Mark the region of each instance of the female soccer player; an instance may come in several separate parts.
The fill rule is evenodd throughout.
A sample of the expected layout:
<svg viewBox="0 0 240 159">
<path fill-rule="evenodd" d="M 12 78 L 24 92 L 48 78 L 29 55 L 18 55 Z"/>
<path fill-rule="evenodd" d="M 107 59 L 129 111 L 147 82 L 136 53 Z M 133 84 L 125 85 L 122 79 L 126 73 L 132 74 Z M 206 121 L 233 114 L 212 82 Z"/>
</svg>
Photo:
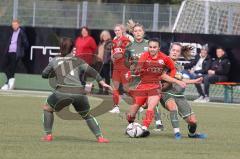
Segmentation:
<svg viewBox="0 0 240 159">
<path fill-rule="evenodd" d="M 191 138 L 206 138 L 205 134 L 196 133 L 197 123 L 196 117 L 192 111 L 191 107 L 185 98 L 183 94 L 184 90 L 184 88 L 180 88 L 178 85 L 174 84 L 169 84 L 165 83 L 165 88 L 163 88 L 164 94 L 162 94 L 161 103 L 164 107 L 170 111 L 170 117 L 174 131 L 176 140 L 177 139 L 181 139 L 181 136 L 179 127 L 179 123 L 177 115 L 177 110 L 180 115 L 188 124 L 188 128 L 189 132 L 188 136 Z M 201 83 L 202 79 L 203 78 L 198 78 L 193 80 L 185 79 L 184 80 L 181 73 L 181 65 L 178 64 L 177 61 L 181 55 L 187 59 L 191 56 L 191 48 L 187 46 L 183 46 L 179 43 L 173 43 L 170 48 L 170 52 L 169 56 L 174 62 L 177 69 L 177 72 L 175 78 L 179 80 L 181 80 L 188 84 L 195 83 Z"/>
<path fill-rule="evenodd" d="M 126 65 L 131 69 L 129 70 L 134 70 L 137 64 L 139 58 L 144 52 L 148 51 L 148 40 L 144 38 L 145 31 L 144 30 L 144 26 L 131 20 L 129 20 L 128 26 L 134 37 L 134 41 L 126 48 Z M 162 120 L 161 122 L 160 113 L 158 107 L 158 105 L 155 110 L 155 119 L 156 129 L 154 130 L 162 131 L 163 129 Z M 140 81 L 140 77 L 135 77 L 129 84 L 129 90 L 130 92 L 134 91 L 134 90 L 136 86 Z M 143 109 L 142 107 L 141 107 L 140 108 L 141 113 Z"/>
<path fill-rule="evenodd" d="M 124 35 L 124 29 L 122 24 L 118 24 L 114 27 L 114 31 L 116 35 L 116 36 L 113 40 L 112 52 L 113 70 L 112 77 L 113 89 L 113 94 L 114 108 L 109 112 L 114 113 L 120 113 L 119 105 L 119 101 L 120 99 L 118 90 L 121 82 L 125 91 L 128 92 L 128 82 L 125 77 L 125 74 L 130 70 L 125 66 L 124 61 L 125 63 L 125 58 L 124 53 L 125 55 L 126 48 L 130 43 L 130 41 L 128 37 Z"/>
<path fill-rule="evenodd" d="M 63 108 L 71 104 L 73 105 L 75 109 L 78 113 L 86 122 L 89 128 L 93 133 L 96 137 L 99 143 L 105 143 L 109 142 L 107 139 L 103 138 L 102 133 L 98 124 L 95 118 L 89 114 L 90 107 L 87 96 L 81 91 L 83 87 L 79 79 L 79 74 L 84 71 L 90 75 L 94 78 L 104 87 L 111 89 L 111 87 L 104 82 L 99 74 L 83 60 L 79 58 L 75 57 L 70 54 L 73 48 L 74 44 L 72 40 L 68 38 L 63 38 L 60 47 L 61 57 L 55 57 L 42 72 L 42 78 L 50 78 L 50 84 L 54 89 L 52 94 L 48 96 L 46 104 L 43 107 L 43 122 L 44 130 L 46 134 L 42 139 L 44 141 L 53 141 L 52 133 L 52 129 L 54 118 L 53 112 L 58 112 Z"/>
<path fill-rule="evenodd" d="M 148 107 L 147 109 L 145 118 L 143 118 L 143 132 L 142 137 L 146 137 L 147 136 L 151 133 L 147 130 L 154 116 L 154 110 L 160 100 L 161 83 L 159 82 L 161 78 L 162 78 L 167 81 L 179 84 L 180 86 L 184 87 L 186 86 L 184 82 L 171 78 L 175 76 L 176 70 L 173 61 L 168 57 L 166 55 L 159 51 L 160 49 L 160 43 L 155 39 L 151 39 L 148 43 L 148 51 L 143 53 L 138 61 L 137 67 L 135 72 L 140 75 L 141 80 L 138 84 L 135 91 L 132 92 L 132 96 L 134 97 L 134 104 L 130 106 L 130 111 L 127 117 L 128 122 L 130 123 L 134 122 L 136 114 L 140 106 L 141 106 L 147 102 Z M 170 72 L 170 77 L 164 73 L 163 75 L 163 71 L 165 67 L 169 68 L 171 70 Z"/>
</svg>

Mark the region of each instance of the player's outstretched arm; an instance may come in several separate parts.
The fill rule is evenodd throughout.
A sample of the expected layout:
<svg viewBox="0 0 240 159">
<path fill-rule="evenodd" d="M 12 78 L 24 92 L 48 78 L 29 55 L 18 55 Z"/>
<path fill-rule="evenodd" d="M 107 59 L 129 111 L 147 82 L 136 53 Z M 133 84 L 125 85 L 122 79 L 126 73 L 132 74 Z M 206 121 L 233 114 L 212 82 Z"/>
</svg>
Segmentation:
<svg viewBox="0 0 240 159">
<path fill-rule="evenodd" d="M 80 66 L 82 67 L 80 68 L 84 69 L 85 73 L 88 75 L 89 75 L 95 79 L 96 79 L 97 82 L 99 82 L 103 80 L 99 73 L 93 68 L 86 63 Z"/>
<path fill-rule="evenodd" d="M 162 80 L 164 80 L 171 83 L 175 83 L 182 87 L 183 88 L 187 87 L 186 86 L 186 83 L 184 82 L 171 77 L 165 73 L 164 72 L 161 76 Z"/>
<path fill-rule="evenodd" d="M 112 91 L 113 89 L 110 85 L 106 84 L 102 79 L 100 82 L 99 80 L 99 84 L 104 87 L 107 88 Z"/>
<path fill-rule="evenodd" d="M 187 84 L 197 84 L 202 83 L 203 79 L 204 78 L 200 77 L 196 79 L 183 79 L 183 81 Z"/>
</svg>

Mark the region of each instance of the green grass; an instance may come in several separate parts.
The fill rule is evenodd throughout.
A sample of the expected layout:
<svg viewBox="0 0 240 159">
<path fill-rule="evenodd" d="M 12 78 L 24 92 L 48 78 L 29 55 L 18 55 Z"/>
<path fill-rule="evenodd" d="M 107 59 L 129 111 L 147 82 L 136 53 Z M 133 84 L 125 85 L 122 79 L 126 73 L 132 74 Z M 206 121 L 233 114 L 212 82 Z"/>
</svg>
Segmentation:
<svg viewBox="0 0 240 159">
<path fill-rule="evenodd" d="M 203 158 L 224 159 L 236 159 L 240 154 L 240 122 L 239 117 L 240 111 L 240 107 L 236 106 L 222 105 L 217 105 L 209 106 L 206 104 L 199 104 L 193 106 L 194 111 L 197 115 L 199 123 L 199 131 L 204 132 L 208 134 L 208 139 L 204 140 L 189 139 L 187 136 L 186 124 L 181 119 L 181 128 L 184 138 L 177 142 L 173 137 L 172 130 L 168 118 L 165 114 L 163 118 L 166 130 L 159 133 L 151 131 L 151 136 L 147 138 L 135 139 L 128 138 L 123 132 L 127 124 L 123 114 L 119 115 L 115 115 L 107 113 L 97 118 L 101 125 L 105 137 L 109 138 L 111 142 L 108 144 L 100 144 L 96 143 L 95 139 L 88 129 L 84 121 L 70 121 L 62 120 L 56 117 L 54 127 L 54 141 L 49 143 L 39 141 L 43 133 L 41 119 L 41 106 L 46 98 L 41 97 L 15 96 L 16 97 L 1 95 L 0 98 L 1 103 L 0 108 L 0 158 L 8 159 L 12 158 L 27 159 L 40 158 L 45 159 L 78 158 L 87 159 L 96 158 L 113 159 L 111 158 L 138 159 L 142 158 L 146 159 L 163 158 L 205 159 Z M 123 111 L 127 110 L 127 105 L 122 105 Z M 90 99 L 92 104 L 96 103 L 96 99 Z M 164 114 L 167 112 L 161 108 Z"/>
</svg>

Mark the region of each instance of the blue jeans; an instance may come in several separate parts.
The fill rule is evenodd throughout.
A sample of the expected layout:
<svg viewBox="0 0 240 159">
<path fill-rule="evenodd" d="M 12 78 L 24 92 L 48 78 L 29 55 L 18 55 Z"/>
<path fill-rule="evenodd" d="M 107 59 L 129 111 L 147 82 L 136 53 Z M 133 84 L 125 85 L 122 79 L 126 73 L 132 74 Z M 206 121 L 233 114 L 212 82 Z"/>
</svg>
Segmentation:
<svg viewBox="0 0 240 159">
<path fill-rule="evenodd" d="M 195 79 L 203 76 L 201 75 L 203 74 L 198 73 L 200 74 L 192 73 L 191 73 L 187 70 L 184 70 L 180 73 L 188 75 L 190 79 Z"/>
</svg>

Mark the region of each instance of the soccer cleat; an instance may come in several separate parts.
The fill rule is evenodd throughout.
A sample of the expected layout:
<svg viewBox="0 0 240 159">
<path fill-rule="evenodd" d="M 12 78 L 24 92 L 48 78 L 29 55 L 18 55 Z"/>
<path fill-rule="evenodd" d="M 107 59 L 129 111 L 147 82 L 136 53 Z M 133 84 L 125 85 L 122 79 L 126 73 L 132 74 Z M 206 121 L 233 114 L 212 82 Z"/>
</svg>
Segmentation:
<svg viewBox="0 0 240 159">
<path fill-rule="evenodd" d="M 191 138 L 202 139 L 206 139 L 207 138 L 207 134 L 201 133 L 196 133 L 194 134 L 188 134 L 188 137 Z"/>
<path fill-rule="evenodd" d="M 164 126 L 161 124 L 156 124 L 154 131 L 160 131 L 158 132 L 163 131 L 164 131 Z"/>
<path fill-rule="evenodd" d="M 54 139 L 53 138 L 52 134 L 46 134 L 48 135 L 44 135 L 41 139 L 43 141 L 50 142 Z"/>
<path fill-rule="evenodd" d="M 98 137 L 98 138 L 97 142 L 100 143 L 109 143 L 109 140 L 105 138 L 101 137 Z"/>
<path fill-rule="evenodd" d="M 176 140 L 180 140 L 182 137 L 181 133 L 179 132 L 178 132 L 174 134 Z"/>
<path fill-rule="evenodd" d="M 146 137 L 150 135 L 149 129 L 148 131 L 147 128 L 146 129 L 144 125 L 142 128 L 143 131 L 141 135 L 139 136 L 142 137 Z"/>
<path fill-rule="evenodd" d="M 115 106 L 111 111 L 108 112 L 113 113 L 119 114 L 120 112 L 119 106 Z"/>
</svg>

